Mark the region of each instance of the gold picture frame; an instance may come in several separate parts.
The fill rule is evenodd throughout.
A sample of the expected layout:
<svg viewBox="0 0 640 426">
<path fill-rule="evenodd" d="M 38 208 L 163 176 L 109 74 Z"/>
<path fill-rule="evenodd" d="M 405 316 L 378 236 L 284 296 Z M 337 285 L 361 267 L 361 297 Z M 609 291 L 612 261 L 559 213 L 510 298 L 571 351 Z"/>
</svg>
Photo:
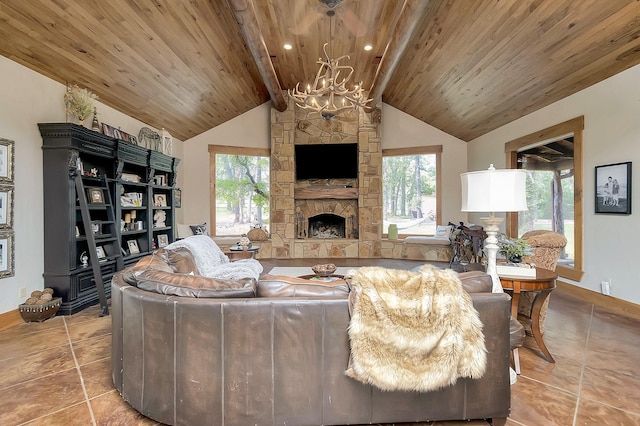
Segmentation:
<svg viewBox="0 0 640 426">
<path fill-rule="evenodd" d="M 91 204 L 105 204 L 104 195 L 102 189 L 98 188 L 90 188 L 87 190 L 88 198 L 88 202 Z"/>
</svg>

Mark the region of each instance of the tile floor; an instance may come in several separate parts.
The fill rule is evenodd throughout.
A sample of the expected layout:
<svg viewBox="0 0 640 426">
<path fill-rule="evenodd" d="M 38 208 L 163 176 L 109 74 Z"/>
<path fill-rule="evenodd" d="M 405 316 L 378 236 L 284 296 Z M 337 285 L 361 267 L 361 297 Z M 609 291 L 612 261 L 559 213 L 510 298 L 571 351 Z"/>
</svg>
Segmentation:
<svg viewBox="0 0 640 426">
<path fill-rule="evenodd" d="M 543 359 L 533 339 L 529 338 L 520 352 L 522 374 L 512 388 L 510 425 L 625 425 L 640 425 L 640 376 L 636 371 L 640 363 L 640 321 L 612 314 L 605 309 L 582 301 L 556 290 L 552 293 L 544 340 L 557 362 L 552 365 Z M 41 323 L 24 323 L 0 332 L 0 425 L 152 425 L 157 423 L 139 414 L 127 405 L 113 388 L 110 373 L 110 343 L 111 317 L 98 317 L 99 307 L 94 306 L 69 317 L 56 317 Z M 438 425 L 484 425 L 486 422 L 439 422 Z M 278 261 L 264 267 L 298 265 Z M 385 266 L 399 266 L 397 260 Z"/>
</svg>

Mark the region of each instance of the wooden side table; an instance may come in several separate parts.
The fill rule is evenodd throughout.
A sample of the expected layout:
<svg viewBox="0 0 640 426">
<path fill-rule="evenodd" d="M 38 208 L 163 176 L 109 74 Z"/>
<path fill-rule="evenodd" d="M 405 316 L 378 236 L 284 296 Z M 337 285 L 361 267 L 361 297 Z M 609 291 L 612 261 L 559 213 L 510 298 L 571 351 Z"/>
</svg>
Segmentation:
<svg viewBox="0 0 640 426">
<path fill-rule="evenodd" d="M 242 259 L 255 259 L 256 256 L 259 250 L 259 246 L 252 245 L 249 249 L 243 249 L 240 247 L 234 246 L 230 247 L 229 252 L 225 253 L 231 261 Z"/>
<path fill-rule="evenodd" d="M 549 362 L 556 363 L 545 344 L 540 329 L 540 312 L 543 304 L 549 296 L 551 291 L 556 288 L 556 283 L 557 273 L 536 267 L 536 277 L 516 277 L 503 275 L 499 276 L 503 290 L 513 290 L 511 310 L 513 318 L 518 318 L 518 308 L 520 293 L 532 291 L 538 292 L 533 302 L 531 317 L 531 329 L 535 340 L 545 357 Z"/>
</svg>

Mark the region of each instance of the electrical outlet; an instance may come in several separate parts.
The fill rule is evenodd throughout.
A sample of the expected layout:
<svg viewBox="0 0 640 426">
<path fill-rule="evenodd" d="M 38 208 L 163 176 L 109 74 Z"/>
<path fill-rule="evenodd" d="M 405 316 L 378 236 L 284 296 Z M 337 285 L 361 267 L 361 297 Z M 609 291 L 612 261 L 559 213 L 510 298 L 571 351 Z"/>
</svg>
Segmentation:
<svg viewBox="0 0 640 426">
<path fill-rule="evenodd" d="M 24 287 L 20 287 L 19 290 L 19 297 L 26 297 L 26 288 Z"/>
<path fill-rule="evenodd" d="M 608 281 L 601 281 L 601 290 L 602 294 L 606 295 L 610 295 L 610 282 Z"/>
</svg>

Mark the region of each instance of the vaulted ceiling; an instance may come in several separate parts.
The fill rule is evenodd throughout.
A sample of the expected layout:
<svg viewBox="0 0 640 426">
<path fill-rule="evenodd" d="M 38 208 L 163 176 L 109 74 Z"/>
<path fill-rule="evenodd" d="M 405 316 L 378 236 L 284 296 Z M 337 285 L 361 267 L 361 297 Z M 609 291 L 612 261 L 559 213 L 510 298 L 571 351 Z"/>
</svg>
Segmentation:
<svg viewBox="0 0 640 426">
<path fill-rule="evenodd" d="M 623 0 L 345 0 L 336 5 L 334 18 L 327 17 L 328 6 L 316 0 L 0 0 L 0 54 L 62 83 L 76 83 L 97 93 L 102 102 L 157 128 L 165 128 L 183 141 L 233 118 L 269 100 L 283 95 L 273 90 L 293 88 L 297 82 L 308 83 L 315 77 L 323 44 L 332 36 L 333 57 L 349 54 L 356 82 L 361 80 L 386 103 L 465 141 L 472 139 L 640 63 L 640 1 Z M 365 43 L 373 45 L 372 51 L 363 51 Z M 292 45 L 291 51 L 283 48 L 285 42 Z"/>
</svg>

